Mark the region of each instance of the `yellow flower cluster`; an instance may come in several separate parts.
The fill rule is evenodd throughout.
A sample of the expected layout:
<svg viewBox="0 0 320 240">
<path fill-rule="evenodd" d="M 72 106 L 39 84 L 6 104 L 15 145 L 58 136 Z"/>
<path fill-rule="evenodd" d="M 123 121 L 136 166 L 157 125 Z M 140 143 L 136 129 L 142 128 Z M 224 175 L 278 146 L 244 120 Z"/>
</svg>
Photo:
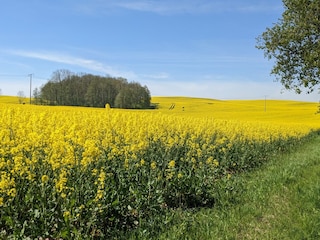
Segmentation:
<svg viewBox="0 0 320 240">
<path fill-rule="evenodd" d="M 19 177 L 31 182 L 35 181 L 44 184 L 53 176 L 54 188 L 63 198 L 72 192 L 72 188 L 67 186 L 69 170 L 75 166 L 84 171 L 102 159 L 110 161 L 124 161 L 118 166 L 123 166 L 128 170 L 131 166 L 142 167 L 149 166 L 151 170 L 156 170 L 161 164 L 153 156 L 141 158 L 151 143 L 159 142 L 164 148 L 164 156 L 167 151 L 182 148 L 186 149 L 182 158 L 178 156 L 173 159 L 164 159 L 166 163 L 166 168 L 170 170 L 169 179 L 173 177 L 174 168 L 186 161 L 191 162 L 194 169 L 200 164 L 207 164 L 213 167 L 218 167 L 220 160 L 218 156 L 213 156 L 213 153 L 227 154 L 235 142 L 247 141 L 248 143 L 255 142 L 271 142 L 275 140 L 293 137 L 298 138 L 305 136 L 311 131 L 311 126 L 295 122 L 289 123 L 266 121 L 227 119 L 217 119 L 212 116 L 198 117 L 193 114 L 187 115 L 187 107 L 182 114 L 172 116 L 161 110 L 149 111 L 132 111 L 109 109 L 97 109 L 66 107 L 54 107 L 0 104 L 0 170 L 1 174 L 0 189 L 0 199 L 12 199 L 15 195 L 15 178 Z M 105 173 L 102 171 L 96 174 L 97 193 L 95 199 L 99 200 L 103 197 Z M 40 165 L 46 167 L 42 174 L 36 172 Z M 201 158 L 206 158 L 202 163 L 197 162 Z M 53 173 L 50 177 L 45 173 L 49 171 Z M 178 177 L 182 178 L 183 174 L 179 173 Z"/>
<path fill-rule="evenodd" d="M 228 181 L 238 171 L 242 171 L 257 166 L 273 154 L 295 144 L 311 132 L 320 128 L 319 115 L 315 115 L 311 104 L 294 102 L 268 101 L 265 112 L 265 101 L 220 101 L 209 99 L 159 98 L 154 102 L 160 102 L 159 109 L 151 110 L 135 110 L 99 109 L 76 107 L 57 107 L 10 104 L 0 104 L 0 220 L 5 224 L 4 228 L 17 228 L 13 231 L 20 233 L 22 225 L 30 232 L 27 228 L 47 225 L 46 231 L 59 235 L 58 225 L 63 224 L 62 229 L 82 229 L 86 232 L 109 231 L 110 226 L 122 226 L 125 221 L 131 227 L 139 223 L 138 219 L 160 213 L 168 207 L 191 206 L 213 202 L 215 186 L 218 180 Z M 44 233 L 44 228 L 39 228 L 40 233 Z"/>
<path fill-rule="evenodd" d="M 15 182 L 13 177 L 10 177 L 10 174 L 6 173 L 5 171 L 1 171 L 0 174 L 1 174 L 0 185 L 0 205 L 1 207 L 4 203 L 4 199 L 9 197 L 9 199 L 14 198 L 16 195 Z"/>
<path fill-rule="evenodd" d="M 98 178 L 95 182 L 95 185 L 99 186 L 98 187 L 97 193 L 95 199 L 95 201 L 98 201 L 103 198 L 105 191 L 104 192 L 105 188 L 105 184 L 106 174 L 104 170 L 104 168 L 101 168 Z"/>
</svg>

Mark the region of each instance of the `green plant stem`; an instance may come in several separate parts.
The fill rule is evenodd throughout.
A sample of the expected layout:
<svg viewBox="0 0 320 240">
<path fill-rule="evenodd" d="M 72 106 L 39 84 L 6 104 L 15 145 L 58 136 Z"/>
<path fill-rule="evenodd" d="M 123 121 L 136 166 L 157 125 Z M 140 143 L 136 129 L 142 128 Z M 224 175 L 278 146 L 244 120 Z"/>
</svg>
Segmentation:
<svg viewBox="0 0 320 240">
<path fill-rule="evenodd" d="M 320 239 L 320 144 L 320 135 L 299 147 L 290 153 L 280 154 L 275 157 L 268 163 L 259 169 L 255 171 L 245 174 L 241 174 L 235 181 L 242 187 L 242 191 L 237 190 L 236 203 L 232 204 L 221 202 L 220 206 L 210 209 L 204 209 L 194 212 L 179 210 L 175 211 L 174 224 L 168 229 L 155 238 L 162 239 Z"/>
</svg>

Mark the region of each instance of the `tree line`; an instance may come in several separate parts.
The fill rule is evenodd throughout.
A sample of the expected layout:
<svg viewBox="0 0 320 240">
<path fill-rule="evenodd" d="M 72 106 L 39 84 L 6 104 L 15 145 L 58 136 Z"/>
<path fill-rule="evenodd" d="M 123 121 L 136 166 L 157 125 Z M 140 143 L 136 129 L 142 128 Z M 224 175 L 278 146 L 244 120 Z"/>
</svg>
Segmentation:
<svg viewBox="0 0 320 240">
<path fill-rule="evenodd" d="M 108 103 L 110 107 L 130 109 L 139 109 L 150 108 L 151 96 L 147 86 L 141 86 L 141 84 L 137 82 L 128 82 L 127 79 L 121 77 L 117 78 L 108 76 L 105 77 L 96 75 L 81 73 L 83 74 L 75 74 L 67 70 L 58 70 L 53 73 L 51 79 L 39 89 L 35 89 L 33 93 L 35 104 L 61 105 L 76 106 L 105 107 Z"/>
</svg>

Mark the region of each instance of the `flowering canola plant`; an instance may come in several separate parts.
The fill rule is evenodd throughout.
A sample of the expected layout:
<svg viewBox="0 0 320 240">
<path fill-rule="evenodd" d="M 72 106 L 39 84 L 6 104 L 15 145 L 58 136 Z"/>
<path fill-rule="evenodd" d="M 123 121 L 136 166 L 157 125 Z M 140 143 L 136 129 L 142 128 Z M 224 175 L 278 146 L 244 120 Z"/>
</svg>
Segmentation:
<svg viewBox="0 0 320 240">
<path fill-rule="evenodd" d="M 219 179 L 230 179 L 234 173 L 258 166 L 275 153 L 298 143 L 316 128 L 316 124 L 286 123 L 282 122 L 241 119 L 216 118 L 209 115 L 196 116 L 194 112 L 188 115 L 186 107 L 181 114 L 160 110 L 136 111 L 109 109 L 98 109 L 75 107 L 52 107 L 9 104 L 0 104 L 0 231 L 7 235 L 21 236 L 21 230 L 26 237 L 36 237 L 42 234 L 52 237 L 60 237 L 71 239 L 77 236 L 111 236 L 113 229 L 130 229 L 138 226 L 142 220 L 159 213 L 170 207 L 187 207 L 211 205 L 218 197 L 215 191 L 216 184 Z"/>
</svg>

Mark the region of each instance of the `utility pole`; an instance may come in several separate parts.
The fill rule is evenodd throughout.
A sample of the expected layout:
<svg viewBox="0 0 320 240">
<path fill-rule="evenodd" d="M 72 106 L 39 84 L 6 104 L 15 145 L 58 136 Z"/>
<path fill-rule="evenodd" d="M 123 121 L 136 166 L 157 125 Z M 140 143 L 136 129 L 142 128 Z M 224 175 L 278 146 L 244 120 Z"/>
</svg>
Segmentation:
<svg viewBox="0 0 320 240">
<path fill-rule="evenodd" d="M 33 74 L 29 74 L 28 76 L 30 77 L 30 106 L 31 104 L 32 90 L 32 78 Z"/>
</svg>

